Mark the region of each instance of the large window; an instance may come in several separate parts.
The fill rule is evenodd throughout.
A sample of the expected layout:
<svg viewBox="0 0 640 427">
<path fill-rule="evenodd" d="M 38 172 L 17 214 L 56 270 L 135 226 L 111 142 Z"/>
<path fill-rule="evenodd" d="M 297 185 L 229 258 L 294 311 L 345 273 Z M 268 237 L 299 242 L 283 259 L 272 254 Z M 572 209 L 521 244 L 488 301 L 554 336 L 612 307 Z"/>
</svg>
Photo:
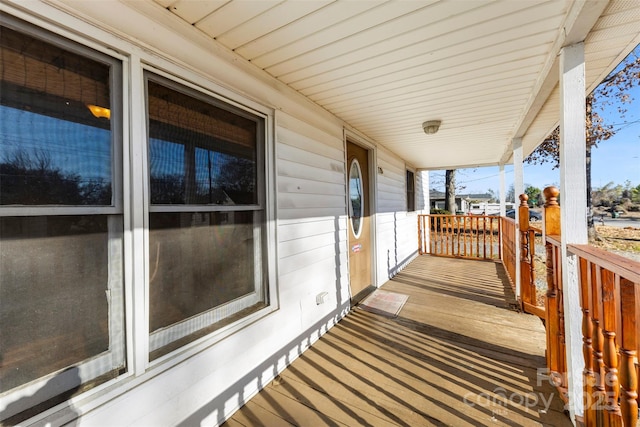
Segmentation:
<svg viewBox="0 0 640 427">
<path fill-rule="evenodd" d="M 147 72 L 149 180 L 150 205 L 149 212 L 149 256 L 150 358 L 155 359 L 183 345 L 266 306 L 265 275 L 263 271 L 265 214 L 264 207 L 264 118 L 153 74 Z"/>
<path fill-rule="evenodd" d="M 117 61 L 18 22 L 0 20 L 0 277 L 0 420 L 5 419 L 11 424 L 57 403 L 79 392 L 120 374 L 125 371 L 123 288 L 123 218 L 119 172 L 121 138 L 121 110 L 117 95 L 121 88 L 121 65 Z"/>
</svg>

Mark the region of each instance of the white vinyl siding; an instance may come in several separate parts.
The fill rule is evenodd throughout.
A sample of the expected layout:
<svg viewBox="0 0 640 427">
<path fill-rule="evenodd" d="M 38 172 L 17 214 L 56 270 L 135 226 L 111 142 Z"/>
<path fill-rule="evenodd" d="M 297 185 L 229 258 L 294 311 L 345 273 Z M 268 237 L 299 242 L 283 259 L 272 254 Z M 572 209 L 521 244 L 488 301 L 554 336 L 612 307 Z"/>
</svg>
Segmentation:
<svg viewBox="0 0 640 427">
<path fill-rule="evenodd" d="M 278 245 L 280 286 L 281 295 L 299 300 L 302 327 L 307 326 L 313 319 L 326 314 L 348 301 L 348 291 L 346 209 L 344 146 L 340 134 L 341 129 L 336 128 L 334 134 L 330 134 L 285 114 L 277 113 L 276 118 L 277 188 Z M 317 306 L 315 297 L 324 292 L 328 293 L 324 303 Z"/>
<path fill-rule="evenodd" d="M 417 217 L 415 212 L 407 213 L 406 190 L 406 165 L 402 160 L 383 148 L 378 148 L 377 153 L 377 166 L 382 169 L 382 173 L 377 174 L 377 209 L 376 220 L 377 276 L 378 286 L 383 284 L 405 266 L 417 253 Z"/>
</svg>

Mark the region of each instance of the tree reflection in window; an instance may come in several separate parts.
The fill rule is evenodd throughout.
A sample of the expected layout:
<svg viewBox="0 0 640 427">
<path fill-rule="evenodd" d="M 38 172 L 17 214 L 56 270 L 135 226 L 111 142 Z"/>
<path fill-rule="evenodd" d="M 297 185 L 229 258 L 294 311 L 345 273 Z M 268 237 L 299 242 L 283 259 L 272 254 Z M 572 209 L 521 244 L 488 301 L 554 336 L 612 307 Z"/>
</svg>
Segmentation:
<svg viewBox="0 0 640 427">
<path fill-rule="evenodd" d="M 258 129 L 255 119 L 245 117 L 194 97 L 177 91 L 150 80 L 149 85 L 149 102 L 150 140 L 149 144 L 151 185 L 151 204 L 179 204 L 254 205 L 258 203 L 256 188 L 257 184 L 257 154 L 256 141 Z"/>
</svg>

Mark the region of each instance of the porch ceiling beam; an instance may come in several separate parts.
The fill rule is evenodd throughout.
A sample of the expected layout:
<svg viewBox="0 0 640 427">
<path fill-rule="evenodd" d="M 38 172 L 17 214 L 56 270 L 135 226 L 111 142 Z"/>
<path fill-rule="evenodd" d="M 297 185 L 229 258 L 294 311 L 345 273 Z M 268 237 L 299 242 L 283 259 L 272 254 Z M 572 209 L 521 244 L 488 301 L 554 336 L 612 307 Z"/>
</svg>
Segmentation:
<svg viewBox="0 0 640 427">
<path fill-rule="evenodd" d="M 591 0 L 574 2 L 566 16 L 565 23 L 560 29 L 557 37 L 544 65 L 534 88 L 532 94 L 516 127 L 514 138 L 520 138 L 524 136 L 559 81 L 559 53 L 562 48 L 582 41 L 585 39 L 609 3 L 609 0 Z M 508 164 L 513 162 L 513 143 L 511 142 L 505 149 L 500 163 Z"/>
</svg>

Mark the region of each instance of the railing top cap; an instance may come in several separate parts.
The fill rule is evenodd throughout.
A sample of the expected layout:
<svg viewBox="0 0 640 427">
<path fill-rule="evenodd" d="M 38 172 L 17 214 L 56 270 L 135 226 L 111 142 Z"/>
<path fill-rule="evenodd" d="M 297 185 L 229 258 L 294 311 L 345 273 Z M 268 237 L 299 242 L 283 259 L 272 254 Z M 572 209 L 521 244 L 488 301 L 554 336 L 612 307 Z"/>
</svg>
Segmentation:
<svg viewBox="0 0 640 427">
<path fill-rule="evenodd" d="M 544 189 L 543 192 L 546 201 L 545 206 L 545 207 L 556 206 L 558 205 L 557 200 L 557 198 L 560 193 L 559 189 L 557 187 L 553 186 L 549 186 Z"/>
<path fill-rule="evenodd" d="M 529 196 L 528 195 L 523 193 L 519 195 L 519 199 L 521 203 L 520 202 L 520 206 L 528 206 L 527 202 L 529 198 Z"/>
</svg>

